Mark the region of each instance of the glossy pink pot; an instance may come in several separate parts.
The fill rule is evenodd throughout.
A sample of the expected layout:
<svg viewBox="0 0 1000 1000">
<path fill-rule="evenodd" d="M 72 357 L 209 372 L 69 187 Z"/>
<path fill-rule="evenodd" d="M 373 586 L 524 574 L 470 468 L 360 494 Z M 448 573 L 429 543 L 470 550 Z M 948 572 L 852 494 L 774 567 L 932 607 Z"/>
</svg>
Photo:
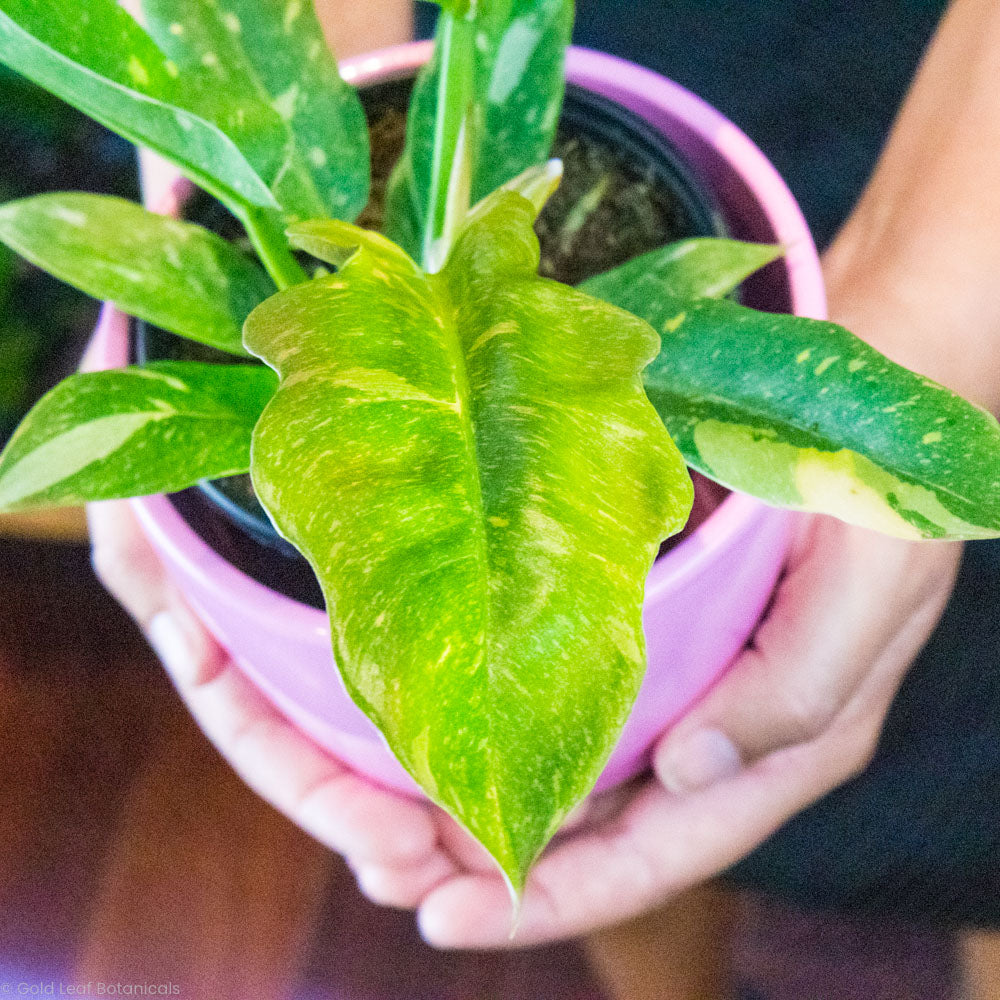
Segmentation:
<svg viewBox="0 0 1000 1000">
<path fill-rule="evenodd" d="M 625 731 L 597 787 L 607 787 L 631 777 L 646 764 L 651 743 L 719 678 L 749 637 L 771 593 L 786 554 L 793 516 L 741 495 L 732 495 L 687 539 L 656 562 L 648 578 L 644 614 L 650 667 Z M 158 496 L 132 501 L 143 528 L 195 610 L 244 671 L 274 704 L 320 745 L 367 776 L 402 792 L 417 793 L 416 786 L 390 753 L 374 727 L 348 698 L 333 662 L 325 615 L 264 587 L 223 560 L 191 530 L 166 497 Z M 568 80 L 627 106 L 664 133 L 683 154 L 693 175 L 714 194 L 728 230 L 739 238 L 782 243 L 789 249 L 783 265 L 773 265 L 753 287 L 753 303 L 821 318 L 825 315 L 824 291 L 815 248 L 797 205 L 773 167 L 742 132 L 690 92 L 650 71 L 602 54 L 574 48 L 568 58 Z M 344 75 L 357 85 L 410 75 L 429 57 L 428 43 L 414 43 L 353 60 L 343 66 Z M 106 306 L 89 357 L 98 368 L 124 365 L 128 355 L 128 319 Z"/>
</svg>

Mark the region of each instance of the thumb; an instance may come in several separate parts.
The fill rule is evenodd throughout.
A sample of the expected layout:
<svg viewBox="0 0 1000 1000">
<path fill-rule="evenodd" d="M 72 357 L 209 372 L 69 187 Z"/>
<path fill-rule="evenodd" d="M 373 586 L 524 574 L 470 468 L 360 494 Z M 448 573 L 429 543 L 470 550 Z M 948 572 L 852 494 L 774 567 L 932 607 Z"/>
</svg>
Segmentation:
<svg viewBox="0 0 1000 1000">
<path fill-rule="evenodd" d="M 660 742 L 653 765 L 666 788 L 681 793 L 703 788 L 780 749 L 816 739 L 843 717 L 857 728 L 844 772 L 863 768 L 875 747 L 884 714 L 903 676 L 933 628 L 950 592 L 961 546 L 944 544 L 921 544 L 883 536 L 824 517 L 804 520 L 772 607 L 749 646 L 715 688 Z"/>
</svg>

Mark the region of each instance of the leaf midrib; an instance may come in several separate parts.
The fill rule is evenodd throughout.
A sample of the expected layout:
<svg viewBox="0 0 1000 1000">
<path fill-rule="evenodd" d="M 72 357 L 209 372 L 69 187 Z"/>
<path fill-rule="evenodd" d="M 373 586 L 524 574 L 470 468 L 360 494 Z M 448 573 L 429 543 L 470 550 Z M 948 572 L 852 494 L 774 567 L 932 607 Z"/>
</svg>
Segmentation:
<svg viewBox="0 0 1000 1000">
<path fill-rule="evenodd" d="M 476 666 L 485 668 L 487 689 L 492 685 L 492 665 L 489 653 L 493 619 L 493 598 L 490 583 L 491 569 L 490 548 L 486 527 L 486 513 L 481 465 L 476 431 L 472 416 L 472 394 L 467 361 L 459 331 L 460 305 L 454 302 L 446 289 L 439 285 L 434 291 L 441 304 L 445 347 L 454 372 L 457 412 L 467 452 L 471 459 L 474 494 L 473 505 L 476 537 L 480 554 L 481 580 L 484 596 L 482 638 Z M 490 763 L 490 784 L 496 792 L 494 743 L 492 738 L 493 720 L 488 718 L 486 753 Z M 513 853 L 510 837 L 497 796 L 493 794 L 491 798 L 495 808 L 498 825 L 505 831 L 508 855 Z"/>
</svg>

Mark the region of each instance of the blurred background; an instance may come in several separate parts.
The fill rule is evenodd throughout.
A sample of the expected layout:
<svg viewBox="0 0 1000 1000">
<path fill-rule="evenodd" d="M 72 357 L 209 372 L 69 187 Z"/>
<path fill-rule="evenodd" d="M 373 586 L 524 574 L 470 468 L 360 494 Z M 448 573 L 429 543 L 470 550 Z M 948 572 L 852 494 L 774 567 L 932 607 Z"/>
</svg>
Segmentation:
<svg viewBox="0 0 1000 1000">
<path fill-rule="evenodd" d="M 184 996 L 461 1000 L 532 997 L 639 1000 L 660 995 L 649 985 L 650 941 L 667 933 L 692 951 L 718 947 L 734 960 L 744 1000 L 959 1000 L 958 938 L 938 920 L 922 920 L 919 900 L 887 918 L 878 883 L 865 882 L 864 859 L 834 858 L 817 848 L 831 816 L 815 810 L 735 874 L 742 884 L 783 888 L 812 903 L 845 903 L 842 887 L 853 879 L 864 887 L 842 915 L 801 909 L 755 893 L 708 895 L 695 908 L 706 924 L 647 924 L 591 941 L 512 956 L 441 956 L 421 946 L 409 916 L 376 909 L 360 898 L 342 866 L 250 794 L 231 774 L 186 716 L 132 624 L 93 582 L 84 545 L 56 544 L 7 521 L 0 544 L 0 911 L 0 981 L 73 975 L 76 979 L 167 975 Z M 648 65 L 694 90 L 743 128 L 774 162 L 797 197 L 821 247 L 827 244 L 862 189 L 919 59 L 946 4 L 941 0 L 634 0 L 627 4 L 578 0 L 577 42 Z M 75 189 L 138 197 L 132 147 L 16 76 L 0 69 L 0 202 L 43 191 Z M 0 443 L 35 399 L 74 368 L 96 318 L 97 304 L 18 260 L 0 245 Z M 846 815 L 880 829 L 870 788 Z M 946 840 L 937 879 L 953 864 L 960 879 L 968 875 Z M 418 33 L 432 31 L 433 7 L 418 3 Z M 967 608 L 946 618 L 945 629 L 970 628 Z M 970 916 L 952 908 L 943 917 L 954 924 Z M 896 724 L 907 720 L 905 698 Z"/>
</svg>

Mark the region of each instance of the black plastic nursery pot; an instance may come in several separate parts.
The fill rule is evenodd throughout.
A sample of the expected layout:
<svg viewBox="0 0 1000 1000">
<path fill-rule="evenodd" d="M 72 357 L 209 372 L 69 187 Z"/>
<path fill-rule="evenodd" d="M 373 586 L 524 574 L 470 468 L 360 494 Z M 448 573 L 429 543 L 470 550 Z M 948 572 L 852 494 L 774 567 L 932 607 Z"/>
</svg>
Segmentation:
<svg viewBox="0 0 1000 1000">
<path fill-rule="evenodd" d="M 725 235 L 725 227 L 710 192 L 696 180 L 671 142 L 637 114 L 600 95 L 569 84 L 552 154 L 563 161 L 564 178 L 535 225 L 542 251 L 540 272 L 545 276 L 573 285 L 672 241 L 686 237 Z M 324 605 L 314 575 L 303 557 L 278 535 L 254 495 L 249 475 L 203 483 L 172 498 L 192 528 L 230 563 L 273 590 L 319 609 Z M 361 90 L 372 136 L 372 197 L 358 224 L 378 230 L 382 219 L 382 200 L 388 176 L 403 147 L 406 111 L 413 78 L 383 81 Z M 233 363 L 233 357 L 135 321 L 133 354 L 139 362 L 169 359 Z M 234 241 L 243 237 L 240 225 L 220 204 L 201 192 L 192 191 L 184 215 Z M 700 520 L 717 505 L 724 492 L 703 481 L 700 486 Z"/>
</svg>

